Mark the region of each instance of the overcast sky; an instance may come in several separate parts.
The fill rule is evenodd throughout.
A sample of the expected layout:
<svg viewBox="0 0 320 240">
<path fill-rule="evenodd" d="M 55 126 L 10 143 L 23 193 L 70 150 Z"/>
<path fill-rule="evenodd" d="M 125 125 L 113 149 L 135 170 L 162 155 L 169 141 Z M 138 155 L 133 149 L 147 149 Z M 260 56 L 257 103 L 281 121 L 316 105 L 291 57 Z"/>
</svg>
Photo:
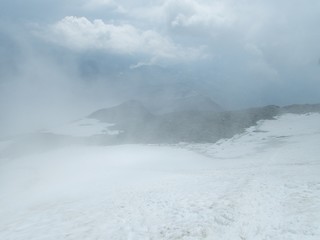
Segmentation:
<svg viewBox="0 0 320 240">
<path fill-rule="evenodd" d="M 39 126 L 50 119 L 61 121 L 85 114 L 100 107 L 111 105 L 123 100 L 148 92 L 151 86 L 161 88 L 168 86 L 177 88 L 185 83 L 211 98 L 225 108 L 236 108 L 272 104 L 311 103 L 320 102 L 320 0 L 312 0 L 151 0 L 121 1 L 111 0 L 1 0 L 0 5 L 0 102 L 2 129 L 21 127 L 21 118 L 30 125 Z"/>
</svg>

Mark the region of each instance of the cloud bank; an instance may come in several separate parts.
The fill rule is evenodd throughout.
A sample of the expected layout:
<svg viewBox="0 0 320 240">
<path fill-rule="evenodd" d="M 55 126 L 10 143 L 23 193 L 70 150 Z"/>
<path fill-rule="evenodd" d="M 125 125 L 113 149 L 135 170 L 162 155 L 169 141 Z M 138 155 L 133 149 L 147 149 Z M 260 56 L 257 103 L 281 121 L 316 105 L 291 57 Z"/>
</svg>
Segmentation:
<svg viewBox="0 0 320 240">
<path fill-rule="evenodd" d="M 202 49 L 204 47 L 197 48 L 185 48 L 177 44 L 153 30 L 141 30 L 130 24 L 121 24 L 117 25 L 112 23 L 106 23 L 100 19 L 98 19 L 91 21 L 84 17 L 67 16 L 53 25 L 49 26 L 43 35 L 47 40 L 59 45 L 78 51 L 97 50 L 124 55 L 137 55 L 150 58 L 150 63 L 155 63 L 159 61 L 194 61 L 205 57 L 205 54 Z"/>
<path fill-rule="evenodd" d="M 0 102 L 1 112 L 5 113 L 0 121 L 10 123 L 14 119 L 29 118 L 29 122 L 39 126 L 31 116 L 38 114 L 42 116 L 66 115 L 57 113 L 62 109 L 71 118 L 127 98 L 144 95 L 151 96 L 160 89 L 171 88 L 185 88 L 189 86 L 197 91 L 210 97 L 226 108 L 235 108 L 271 104 L 311 103 L 320 101 L 320 35 L 318 29 L 320 6 L 320 1 L 284 0 L 280 2 L 273 0 L 155 0 L 151 1 L 143 0 L 132 1 L 124 0 L 87 0 L 47 1 L 33 0 L 26 2 L 15 0 L 5 0 L 0 2 Z"/>
</svg>

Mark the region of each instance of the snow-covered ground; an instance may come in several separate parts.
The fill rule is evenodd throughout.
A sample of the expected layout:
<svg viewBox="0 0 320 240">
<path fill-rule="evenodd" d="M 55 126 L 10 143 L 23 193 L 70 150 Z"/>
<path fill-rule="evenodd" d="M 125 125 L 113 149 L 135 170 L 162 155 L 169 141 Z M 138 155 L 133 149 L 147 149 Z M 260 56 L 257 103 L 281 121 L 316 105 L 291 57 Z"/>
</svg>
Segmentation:
<svg viewBox="0 0 320 240">
<path fill-rule="evenodd" d="M 111 146 L 75 146 L 35 155 L 31 155 L 13 159 L 0 159 L 0 239 L 9 240 L 51 240 L 68 239 L 73 240 L 162 239 L 273 240 L 316 240 L 320 238 L 320 114 L 296 115 L 287 114 L 275 120 L 263 121 L 243 134 L 212 144 L 182 144 L 175 146 L 133 145 Z"/>
<path fill-rule="evenodd" d="M 64 135 L 78 137 L 87 137 L 96 135 L 101 134 L 116 135 L 120 133 L 120 131 L 118 130 L 111 130 L 110 127 L 112 127 L 116 124 L 101 122 L 99 120 L 87 118 L 86 118 L 76 121 L 72 122 L 66 125 L 61 126 L 45 132 L 61 135 Z"/>
</svg>

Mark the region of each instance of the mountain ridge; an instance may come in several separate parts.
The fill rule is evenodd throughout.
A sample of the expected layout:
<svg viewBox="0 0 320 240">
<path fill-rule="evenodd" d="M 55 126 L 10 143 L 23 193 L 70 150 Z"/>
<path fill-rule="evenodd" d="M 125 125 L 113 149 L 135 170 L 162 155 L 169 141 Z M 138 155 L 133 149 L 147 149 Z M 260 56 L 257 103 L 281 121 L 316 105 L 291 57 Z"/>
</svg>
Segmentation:
<svg viewBox="0 0 320 240">
<path fill-rule="evenodd" d="M 19 154 L 31 153 L 35 151 L 45 151 L 72 144 L 101 145 L 136 144 L 175 144 L 183 142 L 190 143 L 213 143 L 222 139 L 231 138 L 237 134 L 241 134 L 248 128 L 256 125 L 260 120 L 271 120 L 284 114 L 297 114 L 320 113 L 320 104 L 296 104 L 282 107 L 271 105 L 262 107 L 231 111 L 216 112 L 212 111 L 192 111 L 176 112 L 156 115 L 152 113 L 138 101 L 128 101 L 114 107 L 101 109 L 94 112 L 83 119 L 75 122 L 71 126 L 71 130 L 81 128 L 85 128 L 84 135 L 79 134 L 73 135 L 61 134 L 75 131 L 65 131 L 67 128 L 43 131 L 10 139 L 10 143 L 2 153 L 3 156 L 10 157 L 20 156 Z M 92 129 L 92 134 L 87 134 L 89 129 Z M 84 121 L 86 119 L 91 121 Z"/>
<path fill-rule="evenodd" d="M 320 112 L 320 104 L 292 105 L 281 107 L 275 105 L 232 111 L 222 111 L 218 112 L 212 111 L 181 111 L 162 114 L 153 114 L 144 107 L 142 103 L 138 103 L 138 101 L 134 101 L 134 107 L 140 111 L 125 116 L 135 116 L 123 119 L 119 122 L 111 122 L 116 125 L 114 127 L 123 131 L 121 135 L 116 137 L 122 143 L 158 143 L 165 142 L 169 143 L 184 142 L 214 142 L 222 138 L 228 138 L 245 130 L 245 129 L 254 125 L 259 121 L 272 119 L 278 115 L 290 113 L 304 114 L 310 112 Z M 105 115 L 109 115 L 118 107 L 116 106 L 112 108 L 103 110 Z M 88 116 L 104 122 L 106 118 L 99 118 L 99 114 L 92 114 Z M 123 103 L 117 106 L 123 109 Z M 127 102 L 124 105 L 131 106 Z"/>
</svg>

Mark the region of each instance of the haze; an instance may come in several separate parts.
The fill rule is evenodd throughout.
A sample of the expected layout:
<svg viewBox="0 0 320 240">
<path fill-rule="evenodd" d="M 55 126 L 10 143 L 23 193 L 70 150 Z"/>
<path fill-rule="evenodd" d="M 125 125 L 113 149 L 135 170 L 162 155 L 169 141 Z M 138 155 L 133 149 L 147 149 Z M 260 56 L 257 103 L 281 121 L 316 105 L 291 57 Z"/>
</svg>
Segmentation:
<svg viewBox="0 0 320 240">
<path fill-rule="evenodd" d="M 45 127 L 83 116 L 102 107 L 107 107 L 131 99 L 147 98 L 153 95 L 154 89 L 174 88 L 178 89 L 186 85 L 210 98 L 226 109 L 242 108 L 272 104 L 281 105 L 296 103 L 315 103 L 320 101 L 320 67 L 319 63 L 320 51 L 320 34 L 318 30 L 320 5 L 319 1 L 313 0 L 307 2 L 298 0 L 270 1 L 217 0 L 213 1 L 198 0 L 174 1 L 138 1 L 88 0 L 48 1 L 33 0 L 27 1 L 5 0 L 0 2 L 0 87 L 1 135 L 33 128 Z"/>
<path fill-rule="evenodd" d="M 0 240 L 7 240 L 201 240 L 320 240 L 320 235 L 320 30 L 320 0 L 136 0 L 0 0 Z"/>
</svg>

